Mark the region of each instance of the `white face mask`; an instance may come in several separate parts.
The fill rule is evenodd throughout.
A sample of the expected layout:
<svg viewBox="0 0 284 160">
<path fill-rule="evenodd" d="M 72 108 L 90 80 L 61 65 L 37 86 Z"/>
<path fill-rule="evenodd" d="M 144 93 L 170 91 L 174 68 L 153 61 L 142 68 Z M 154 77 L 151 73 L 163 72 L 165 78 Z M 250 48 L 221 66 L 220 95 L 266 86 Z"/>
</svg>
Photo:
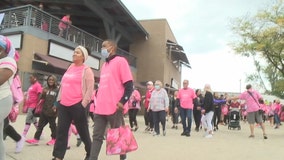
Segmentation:
<svg viewBox="0 0 284 160">
<path fill-rule="evenodd" d="M 101 53 L 104 58 L 108 58 L 110 53 L 109 54 L 108 50 L 105 48 L 101 50 Z"/>
</svg>

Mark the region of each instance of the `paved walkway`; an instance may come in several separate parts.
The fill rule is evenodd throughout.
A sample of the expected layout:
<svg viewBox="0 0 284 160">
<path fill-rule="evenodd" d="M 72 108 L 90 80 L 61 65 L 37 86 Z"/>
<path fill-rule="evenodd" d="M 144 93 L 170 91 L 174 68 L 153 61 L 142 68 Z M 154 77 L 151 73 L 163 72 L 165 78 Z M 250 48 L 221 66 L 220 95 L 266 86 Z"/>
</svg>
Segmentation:
<svg viewBox="0 0 284 160">
<path fill-rule="evenodd" d="M 284 126 L 279 129 L 274 129 L 267 124 L 266 125 L 268 136 L 267 140 L 263 140 L 261 129 L 256 127 L 255 132 L 255 138 L 251 139 L 248 138 L 249 134 L 249 129 L 247 124 L 241 122 L 242 130 L 228 130 L 226 126 L 219 126 L 220 129 L 214 133 L 214 137 L 210 139 L 203 138 L 203 132 L 192 132 L 191 137 L 180 136 L 181 131 L 181 124 L 178 130 L 171 129 L 171 122 L 168 122 L 167 127 L 167 135 L 165 136 L 154 137 L 148 133 L 144 133 L 143 117 L 139 115 L 138 119 L 140 126 L 139 130 L 134 133 L 139 145 L 139 149 L 136 151 L 128 154 L 128 160 L 187 160 L 191 159 L 202 160 L 239 160 L 243 159 L 248 160 L 265 160 L 269 159 L 274 160 L 283 160 L 284 158 L 282 151 L 284 147 Z M 15 143 L 8 137 L 4 143 L 6 147 L 6 160 L 51 160 L 52 156 L 51 155 L 53 147 L 44 144 L 51 139 L 49 138 L 50 132 L 48 126 L 44 130 L 45 139 L 40 141 L 39 146 L 34 146 L 27 144 L 24 147 L 21 153 L 16 154 L 14 153 L 15 147 Z M 71 145 L 71 149 L 66 152 L 65 160 L 82 160 L 85 154 L 83 144 L 79 147 L 76 147 L 76 137 L 72 135 Z M 17 122 L 12 124 L 20 134 L 23 131 L 25 115 L 19 115 Z M 106 156 L 105 151 L 105 142 L 101 150 L 100 160 L 119 160 L 118 156 Z M 26 138 L 32 138 L 35 131 L 34 127 L 32 127 Z M 90 133 L 92 133 L 91 124 L 90 125 Z"/>
</svg>

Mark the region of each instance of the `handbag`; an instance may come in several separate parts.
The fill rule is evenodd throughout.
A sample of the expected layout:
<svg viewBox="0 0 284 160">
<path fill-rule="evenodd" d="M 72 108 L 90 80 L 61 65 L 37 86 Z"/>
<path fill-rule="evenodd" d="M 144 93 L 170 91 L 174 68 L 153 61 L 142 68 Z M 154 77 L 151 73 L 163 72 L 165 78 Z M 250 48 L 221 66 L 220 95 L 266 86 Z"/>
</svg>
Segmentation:
<svg viewBox="0 0 284 160">
<path fill-rule="evenodd" d="M 18 116 L 19 112 L 19 105 L 20 104 L 16 103 L 14 104 L 13 104 L 12 108 L 8 116 L 8 117 L 11 122 L 15 122 Z"/>
<path fill-rule="evenodd" d="M 137 150 L 138 148 L 137 142 L 129 126 L 124 124 L 123 115 L 124 114 L 121 114 L 122 122 L 123 125 L 118 128 L 111 128 L 107 130 L 106 143 L 106 154 L 109 155 L 122 155 L 127 153 L 133 151 Z"/>
<path fill-rule="evenodd" d="M 39 117 L 42 111 L 43 106 L 44 102 L 44 99 L 40 99 L 35 108 L 33 111 L 33 115 L 36 117 Z"/>
</svg>

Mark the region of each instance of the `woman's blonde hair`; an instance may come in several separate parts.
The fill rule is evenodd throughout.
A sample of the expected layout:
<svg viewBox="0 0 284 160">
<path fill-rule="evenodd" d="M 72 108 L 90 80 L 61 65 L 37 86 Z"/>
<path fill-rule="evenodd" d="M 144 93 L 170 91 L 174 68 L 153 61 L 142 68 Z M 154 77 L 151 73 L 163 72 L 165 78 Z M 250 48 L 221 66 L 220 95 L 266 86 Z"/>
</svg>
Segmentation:
<svg viewBox="0 0 284 160">
<path fill-rule="evenodd" d="M 156 79 L 155 84 L 159 84 L 162 88 L 163 87 L 163 83 L 159 80 L 157 80 Z"/>
<path fill-rule="evenodd" d="M 212 92 L 210 84 L 205 84 L 204 89 L 204 91 Z"/>
</svg>

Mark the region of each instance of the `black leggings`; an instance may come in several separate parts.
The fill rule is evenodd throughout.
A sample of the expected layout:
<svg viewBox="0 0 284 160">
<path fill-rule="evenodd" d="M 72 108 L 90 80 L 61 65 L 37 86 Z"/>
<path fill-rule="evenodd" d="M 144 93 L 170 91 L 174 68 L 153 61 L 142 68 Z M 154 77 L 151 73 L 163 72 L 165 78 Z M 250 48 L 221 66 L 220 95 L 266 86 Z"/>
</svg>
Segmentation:
<svg viewBox="0 0 284 160">
<path fill-rule="evenodd" d="M 13 140 L 17 142 L 21 140 L 21 136 L 14 128 L 14 127 L 9 124 L 9 120 L 7 116 L 4 120 L 4 128 L 3 130 L 4 134 L 5 134 L 13 139 Z"/>
<path fill-rule="evenodd" d="M 220 106 L 217 108 L 215 107 L 213 119 L 213 124 L 216 129 L 218 129 L 218 125 L 221 121 L 221 107 Z"/>
<path fill-rule="evenodd" d="M 68 134 L 71 122 L 74 121 L 75 126 L 78 131 L 79 135 L 85 146 L 86 156 L 90 156 L 91 144 L 91 140 L 89 131 L 88 127 L 87 116 L 86 108 L 82 106 L 81 102 L 78 103 L 71 106 L 64 106 L 60 104 L 58 107 L 58 125 L 56 135 L 56 140 L 53 151 L 53 156 L 57 158 L 63 159 L 65 155 L 67 147 L 68 139 Z"/>
<path fill-rule="evenodd" d="M 139 126 L 137 125 L 137 121 L 136 117 L 138 112 L 138 109 L 130 109 L 128 110 L 129 118 L 130 127 L 133 128 L 133 126 L 137 126 L 135 127 Z"/>
<path fill-rule="evenodd" d="M 198 129 L 200 128 L 201 118 L 201 111 L 199 110 L 194 109 L 193 112 L 194 119 L 197 130 Z"/>
</svg>

